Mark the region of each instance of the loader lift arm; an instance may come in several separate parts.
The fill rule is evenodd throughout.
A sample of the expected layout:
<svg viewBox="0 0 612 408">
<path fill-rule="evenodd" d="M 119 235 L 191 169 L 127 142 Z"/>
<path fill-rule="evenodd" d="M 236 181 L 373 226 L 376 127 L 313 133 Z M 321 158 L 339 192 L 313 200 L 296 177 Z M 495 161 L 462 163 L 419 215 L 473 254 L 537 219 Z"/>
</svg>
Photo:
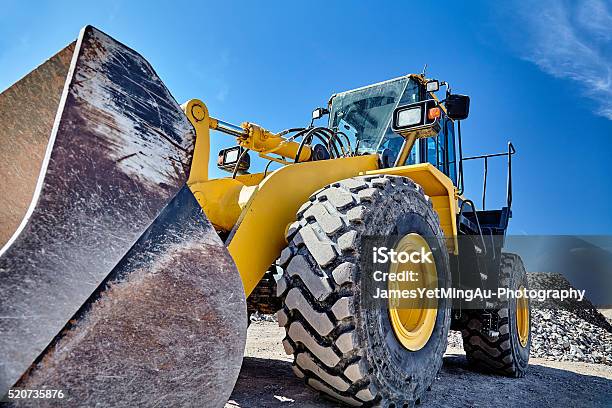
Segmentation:
<svg viewBox="0 0 612 408">
<path fill-rule="evenodd" d="M 268 158 L 271 153 L 287 158 L 296 158 L 300 161 L 308 161 L 311 156 L 311 150 L 309 146 L 303 146 L 300 150 L 300 144 L 292 140 L 288 140 L 280 134 L 271 132 L 256 124 L 245 121 L 240 127 L 210 116 L 206 106 L 201 100 L 193 99 L 182 105 L 185 114 L 196 130 L 197 135 L 194 156 L 194 162 L 198 164 L 193 167 L 189 181 L 190 184 L 208 181 L 208 166 L 210 153 L 210 131 L 215 130 L 235 137 L 237 142 L 242 148 L 258 152 L 263 157 Z M 297 158 L 298 149 L 300 153 Z"/>
</svg>

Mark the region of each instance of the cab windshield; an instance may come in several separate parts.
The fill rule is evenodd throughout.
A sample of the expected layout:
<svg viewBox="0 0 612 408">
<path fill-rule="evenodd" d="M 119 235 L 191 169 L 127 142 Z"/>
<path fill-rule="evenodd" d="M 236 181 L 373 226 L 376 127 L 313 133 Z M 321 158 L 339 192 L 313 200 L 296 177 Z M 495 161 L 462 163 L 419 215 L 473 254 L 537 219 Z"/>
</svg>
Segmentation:
<svg viewBox="0 0 612 408">
<path fill-rule="evenodd" d="M 390 123 L 393 111 L 400 104 L 407 104 L 419 101 L 419 86 L 414 80 L 406 76 L 335 95 L 332 99 L 330 118 L 330 127 L 346 134 L 350 141 L 353 149 L 358 145 L 359 154 L 370 153 L 379 153 L 384 147 L 399 151 L 403 139 L 390 130 Z"/>
</svg>

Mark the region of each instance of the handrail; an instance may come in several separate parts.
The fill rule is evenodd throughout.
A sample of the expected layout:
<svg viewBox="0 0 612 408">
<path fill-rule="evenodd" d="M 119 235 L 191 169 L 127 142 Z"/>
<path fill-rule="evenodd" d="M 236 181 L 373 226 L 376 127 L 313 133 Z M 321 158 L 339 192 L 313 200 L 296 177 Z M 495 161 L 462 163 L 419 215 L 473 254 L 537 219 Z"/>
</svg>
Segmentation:
<svg viewBox="0 0 612 408">
<path fill-rule="evenodd" d="M 516 152 L 512 142 L 508 141 L 508 150 L 507 152 L 465 157 L 462 158 L 463 161 L 470 160 L 483 159 L 484 161 L 483 193 L 482 194 L 482 209 L 485 210 L 486 208 L 486 194 L 488 170 L 488 159 L 494 157 L 507 156 L 508 160 L 507 193 L 507 206 L 509 211 L 512 203 L 512 157 Z"/>
<path fill-rule="evenodd" d="M 481 238 L 484 253 L 483 256 L 487 254 L 487 250 L 485 240 L 484 242 L 484 237 L 480 223 L 475 205 L 472 200 L 466 199 L 467 200 L 463 200 L 460 206 L 459 217 L 463 214 L 464 204 L 469 204 L 472 208 L 473 213 L 475 218 L 478 229 L 478 232 Z"/>
</svg>

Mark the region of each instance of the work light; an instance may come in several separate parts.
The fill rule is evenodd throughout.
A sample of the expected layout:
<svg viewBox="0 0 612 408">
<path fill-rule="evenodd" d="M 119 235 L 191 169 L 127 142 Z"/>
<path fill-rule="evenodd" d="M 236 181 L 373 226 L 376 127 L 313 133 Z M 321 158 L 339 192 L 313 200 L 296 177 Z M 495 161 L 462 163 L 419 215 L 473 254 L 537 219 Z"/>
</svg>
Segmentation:
<svg viewBox="0 0 612 408">
<path fill-rule="evenodd" d="M 404 136 L 409 134 L 413 134 L 417 137 L 429 137 L 437 135 L 440 130 L 440 120 L 442 112 L 436 100 L 432 99 L 397 107 L 393 112 L 392 125 L 392 130 Z"/>
<path fill-rule="evenodd" d="M 403 128 L 415 125 L 420 124 L 422 120 L 422 110 L 421 106 L 416 106 L 406 110 L 399 111 L 397 117 L 395 125 L 399 128 Z"/>
</svg>

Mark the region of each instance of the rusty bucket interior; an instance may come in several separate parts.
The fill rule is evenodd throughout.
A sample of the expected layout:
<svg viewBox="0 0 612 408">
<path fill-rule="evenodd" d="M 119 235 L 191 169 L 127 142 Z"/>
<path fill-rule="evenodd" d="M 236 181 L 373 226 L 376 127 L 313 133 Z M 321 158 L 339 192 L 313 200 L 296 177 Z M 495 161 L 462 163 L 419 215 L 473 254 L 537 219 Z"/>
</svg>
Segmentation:
<svg viewBox="0 0 612 408">
<path fill-rule="evenodd" d="M 26 214 L 33 197 L 42 166 L 68 72 L 75 47 L 75 42 L 74 41 L 0 94 L 0 181 L 0 203 L 0 248 L 5 245 L 18 228 Z"/>
</svg>

